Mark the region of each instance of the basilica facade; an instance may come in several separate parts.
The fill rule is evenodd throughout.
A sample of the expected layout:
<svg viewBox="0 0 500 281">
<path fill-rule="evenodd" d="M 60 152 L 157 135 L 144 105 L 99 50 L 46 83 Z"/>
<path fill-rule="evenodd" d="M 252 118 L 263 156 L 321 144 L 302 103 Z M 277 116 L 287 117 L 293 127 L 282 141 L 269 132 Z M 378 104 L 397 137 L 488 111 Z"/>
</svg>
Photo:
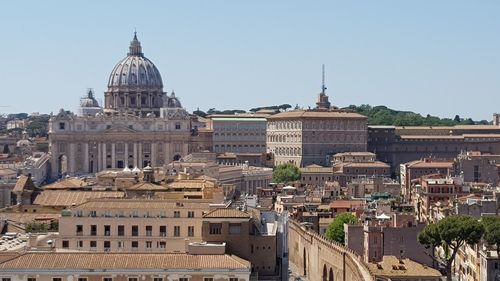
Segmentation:
<svg viewBox="0 0 500 281">
<path fill-rule="evenodd" d="M 160 73 L 154 64 L 144 56 L 140 42 L 134 33 L 127 56 L 116 64 L 109 77 L 107 90 L 104 95 L 104 107 L 99 106 L 91 91 L 80 102 L 80 107 L 77 114 L 62 110 L 58 114 L 51 117 L 49 124 L 49 147 L 51 155 L 51 175 L 53 179 L 66 175 L 78 175 L 97 172 L 111 168 L 141 168 L 148 165 L 161 166 L 186 155 L 192 150 L 189 146 L 196 146 L 196 135 L 192 129 L 190 116 L 173 92 L 169 95 L 163 91 L 163 83 Z"/>
</svg>

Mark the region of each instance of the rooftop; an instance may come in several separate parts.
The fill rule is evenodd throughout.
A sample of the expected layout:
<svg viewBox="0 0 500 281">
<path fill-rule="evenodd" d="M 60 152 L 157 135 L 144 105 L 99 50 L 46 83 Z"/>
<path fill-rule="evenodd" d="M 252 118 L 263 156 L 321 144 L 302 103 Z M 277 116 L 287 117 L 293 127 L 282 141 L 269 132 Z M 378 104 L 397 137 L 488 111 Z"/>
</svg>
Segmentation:
<svg viewBox="0 0 500 281">
<path fill-rule="evenodd" d="M 75 209 L 88 209 L 92 210 L 105 209 L 126 209 L 145 210 L 149 210 L 174 209 L 178 209 L 182 208 L 191 209 L 208 209 L 211 202 L 204 200 L 197 200 L 193 199 L 185 200 L 172 200 L 150 199 L 93 199 L 76 207 Z"/>
<path fill-rule="evenodd" d="M 220 208 L 216 209 L 209 212 L 202 217 L 207 218 L 251 218 L 251 214 L 236 209 L 224 208 L 225 209 Z"/>
<path fill-rule="evenodd" d="M 370 270 L 375 276 L 396 277 L 417 277 L 421 278 L 430 277 L 442 277 L 438 270 L 431 268 L 419 263 L 413 261 L 409 259 L 399 259 L 394 256 L 384 256 L 382 261 L 378 263 L 369 263 L 368 266 Z"/>
<path fill-rule="evenodd" d="M 105 269 L 110 270 L 137 269 L 212 269 L 218 268 L 229 269 L 249 269 L 251 264 L 247 261 L 235 256 L 225 255 L 196 255 L 167 253 L 163 254 L 143 253 L 97 253 L 59 252 L 57 253 L 27 253 L 0 263 L 0 269 L 5 272 L 11 269 L 16 270 L 20 269 L 27 270 L 79 269 L 86 270 Z"/>
<path fill-rule="evenodd" d="M 364 201 L 358 200 L 335 200 L 330 203 L 330 208 L 348 208 L 350 209 L 355 207 L 359 207 L 363 205 L 364 205 Z"/>
<path fill-rule="evenodd" d="M 88 184 L 87 182 L 81 179 L 77 178 L 66 178 L 53 183 L 48 185 L 43 186 L 42 188 L 46 190 L 49 189 L 64 189 L 81 188 L 89 185 Z"/>
<path fill-rule="evenodd" d="M 66 206 L 79 205 L 91 199 L 98 198 L 121 198 L 125 197 L 125 192 L 107 191 L 54 191 L 45 191 L 38 195 L 33 203 L 34 205 L 51 206 Z"/>
<path fill-rule="evenodd" d="M 282 112 L 268 117 L 266 118 L 271 120 L 275 119 L 298 118 L 348 118 L 363 119 L 367 119 L 367 117 L 363 115 L 357 113 L 345 111 L 341 111 L 335 110 L 336 111 L 305 110 L 294 110 L 290 111 Z"/>
</svg>

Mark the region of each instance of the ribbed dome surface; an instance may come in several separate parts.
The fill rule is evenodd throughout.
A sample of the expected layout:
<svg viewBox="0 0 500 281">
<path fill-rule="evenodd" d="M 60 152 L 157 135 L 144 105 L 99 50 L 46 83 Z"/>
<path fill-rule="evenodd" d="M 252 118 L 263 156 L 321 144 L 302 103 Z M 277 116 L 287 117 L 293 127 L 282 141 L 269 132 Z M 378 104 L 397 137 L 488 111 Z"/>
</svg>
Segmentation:
<svg viewBox="0 0 500 281">
<path fill-rule="evenodd" d="M 112 90 L 136 88 L 145 89 L 155 89 L 162 90 L 163 86 L 162 79 L 159 71 L 153 63 L 143 55 L 141 46 L 135 34 L 134 39 L 131 41 L 130 50 L 126 57 L 117 63 L 110 75 L 108 83 L 108 88 Z"/>
<path fill-rule="evenodd" d="M 92 90 L 89 90 L 86 97 L 81 98 L 80 103 L 80 107 L 99 107 L 99 104 L 95 98 Z"/>
</svg>

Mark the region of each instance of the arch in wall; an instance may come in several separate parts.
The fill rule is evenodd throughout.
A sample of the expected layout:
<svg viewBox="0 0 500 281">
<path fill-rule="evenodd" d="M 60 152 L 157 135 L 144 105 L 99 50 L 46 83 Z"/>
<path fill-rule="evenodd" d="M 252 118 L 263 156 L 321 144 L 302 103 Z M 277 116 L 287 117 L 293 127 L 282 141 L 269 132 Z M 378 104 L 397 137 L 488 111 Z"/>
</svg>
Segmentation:
<svg viewBox="0 0 500 281">
<path fill-rule="evenodd" d="M 306 276 L 307 276 L 307 261 L 306 250 L 307 249 L 303 248 L 303 275 Z"/>
<path fill-rule="evenodd" d="M 329 271 L 329 276 L 328 281 L 334 281 L 333 269 L 331 267 Z"/>
<path fill-rule="evenodd" d="M 327 269 L 326 264 L 323 266 L 323 270 L 322 279 L 324 281 L 328 281 L 328 273 Z"/>
</svg>

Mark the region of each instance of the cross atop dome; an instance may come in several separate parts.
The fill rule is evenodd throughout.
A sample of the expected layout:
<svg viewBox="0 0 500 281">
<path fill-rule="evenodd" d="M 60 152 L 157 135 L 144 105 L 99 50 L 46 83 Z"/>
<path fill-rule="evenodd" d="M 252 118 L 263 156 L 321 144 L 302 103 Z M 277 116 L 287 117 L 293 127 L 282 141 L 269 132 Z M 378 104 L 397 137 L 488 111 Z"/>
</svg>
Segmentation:
<svg viewBox="0 0 500 281">
<path fill-rule="evenodd" d="M 129 51 L 128 55 L 143 56 L 141 44 L 137 37 L 137 33 L 138 32 L 134 31 L 134 35 L 133 39 L 130 43 Z"/>
</svg>

